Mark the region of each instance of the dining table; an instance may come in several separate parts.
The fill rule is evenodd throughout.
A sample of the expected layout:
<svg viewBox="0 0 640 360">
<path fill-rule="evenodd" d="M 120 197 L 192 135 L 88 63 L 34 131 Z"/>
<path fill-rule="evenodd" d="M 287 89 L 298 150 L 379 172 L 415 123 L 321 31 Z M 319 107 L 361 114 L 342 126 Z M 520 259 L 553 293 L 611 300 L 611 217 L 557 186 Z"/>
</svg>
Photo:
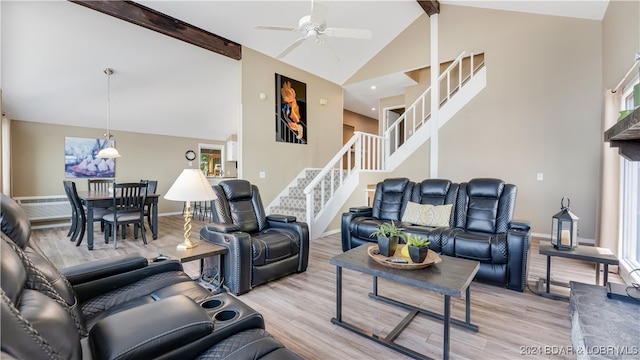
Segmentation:
<svg viewBox="0 0 640 360">
<path fill-rule="evenodd" d="M 94 240 L 94 208 L 108 208 L 113 206 L 113 194 L 108 191 L 78 191 L 78 195 L 87 210 L 87 242 L 89 250 L 93 250 Z M 151 228 L 153 239 L 157 239 L 158 235 L 158 208 L 157 206 L 160 194 L 155 193 L 153 194 L 147 194 L 145 204 L 150 205 L 151 221 Z"/>
</svg>

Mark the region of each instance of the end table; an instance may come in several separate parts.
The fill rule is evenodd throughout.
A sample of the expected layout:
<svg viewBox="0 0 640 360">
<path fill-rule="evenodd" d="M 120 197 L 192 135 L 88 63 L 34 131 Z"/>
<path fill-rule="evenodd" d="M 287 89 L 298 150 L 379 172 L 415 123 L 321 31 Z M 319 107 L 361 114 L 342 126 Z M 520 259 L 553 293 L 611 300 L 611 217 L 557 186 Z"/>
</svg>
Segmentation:
<svg viewBox="0 0 640 360">
<path fill-rule="evenodd" d="M 559 250 L 554 247 L 551 242 L 541 241 L 539 248 L 539 253 L 547 256 L 546 279 L 539 279 L 536 294 L 555 299 L 559 299 L 568 300 L 570 297 L 559 294 L 550 293 L 550 284 L 558 285 L 566 287 L 569 287 L 569 284 L 552 281 L 550 276 L 551 262 L 551 257 L 561 257 L 593 262 L 596 263 L 596 285 L 599 285 L 599 280 L 600 264 L 604 264 L 603 285 L 606 286 L 608 279 L 608 265 L 618 265 L 619 261 L 612 251 L 606 248 L 590 246 L 579 246 L 571 250 Z"/>
</svg>

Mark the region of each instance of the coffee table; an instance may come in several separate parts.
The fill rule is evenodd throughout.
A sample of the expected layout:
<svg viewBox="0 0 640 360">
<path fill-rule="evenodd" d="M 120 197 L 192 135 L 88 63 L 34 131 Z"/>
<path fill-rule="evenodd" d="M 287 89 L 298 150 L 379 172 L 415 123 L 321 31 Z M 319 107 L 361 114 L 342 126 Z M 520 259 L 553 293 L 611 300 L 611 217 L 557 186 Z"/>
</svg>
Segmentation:
<svg viewBox="0 0 640 360">
<path fill-rule="evenodd" d="M 551 267 L 551 256 L 569 258 L 597 263 L 596 264 L 596 285 L 599 285 L 599 281 L 600 263 L 604 264 L 603 285 L 606 286 L 608 279 L 608 265 L 619 265 L 619 260 L 611 250 L 605 248 L 590 246 L 579 246 L 571 250 L 561 250 L 557 249 L 549 242 L 541 241 L 539 247 L 539 253 L 547 256 L 546 275 L 546 279 L 539 279 L 538 283 L 537 294 L 543 296 L 555 299 L 569 300 L 569 297 L 564 295 L 551 293 L 550 288 L 551 284 L 569 287 L 569 283 L 564 283 L 552 280 L 550 275 Z"/>
<path fill-rule="evenodd" d="M 332 323 L 342 327 L 394 350 L 416 359 L 431 359 L 426 356 L 396 343 L 395 340 L 418 313 L 443 321 L 444 340 L 443 349 L 443 359 L 448 359 L 450 344 L 449 329 L 451 324 L 477 332 L 479 327 L 470 323 L 470 284 L 479 269 L 479 262 L 441 255 L 442 262 L 422 269 L 409 270 L 392 268 L 379 264 L 369 257 L 367 252 L 369 245 L 362 245 L 331 258 L 330 263 L 336 266 L 336 317 L 331 319 Z M 342 268 L 358 271 L 373 276 L 372 292 L 369 297 L 383 302 L 401 307 L 410 311 L 404 319 L 385 337 L 373 333 L 346 322 L 342 320 Z M 388 279 L 396 282 L 439 293 L 444 295 L 444 309 L 443 314 L 439 314 L 377 294 L 378 278 Z M 465 321 L 452 319 L 450 313 L 451 309 L 450 300 L 451 296 L 461 298 L 465 293 Z"/>
</svg>

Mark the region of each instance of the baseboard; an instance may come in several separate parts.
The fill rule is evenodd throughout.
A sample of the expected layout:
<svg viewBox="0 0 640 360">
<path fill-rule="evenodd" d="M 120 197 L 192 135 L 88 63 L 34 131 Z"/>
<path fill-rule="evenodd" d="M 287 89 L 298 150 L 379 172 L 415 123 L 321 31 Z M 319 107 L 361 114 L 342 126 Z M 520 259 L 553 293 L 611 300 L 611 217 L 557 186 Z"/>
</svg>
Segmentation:
<svg viewBox="0 0 640 360">
<path fill-rule="evenodd" d="M 595 246 L 595 239 L 592 239 L 579 237 L 579 245 Z M 551 240 L 551 235 L 546 233 L 533 233 L 532 231 L 531 235 L 532 237 L 541 238 L 549 240 Z"/>
</svg>

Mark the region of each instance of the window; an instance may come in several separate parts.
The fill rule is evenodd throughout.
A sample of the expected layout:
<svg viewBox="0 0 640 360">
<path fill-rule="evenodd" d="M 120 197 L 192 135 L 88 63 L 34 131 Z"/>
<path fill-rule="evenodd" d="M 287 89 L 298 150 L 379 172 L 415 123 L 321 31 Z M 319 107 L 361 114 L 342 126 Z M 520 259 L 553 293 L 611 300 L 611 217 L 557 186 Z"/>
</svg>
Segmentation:
<svg viewBox="0 0 640 360">
<path fill-rule="evenodd" d="M 628 272 L 634 269 L 640 268 L 640 193 L 639 189 L 640 183 L 640 162 L 622 159 L 621 170 L 621 233 L 620 246 L 623 265 L 623 271 Z M 635 271 L 632 275 L 633 281 L 640 282 L 640 274 Z"/>
<path fill-rule="evenodd" d="M 620 250 L 621 264 L 620 268 L 622 275 L 633 282 L 640 283 L 640 271 L 636 271 L 630 274 L 632 270 L 640 268 L 640 161 L 630 161 L 621 157 L 620 178 L 621 183 L 620 192 Z M 629 109 L 634 109 L 633 85 L 639 83 L 640 79 L 636 77 L 635 81 L 626 87 L 623 96 L 622 110 Z"/>
</svg>

